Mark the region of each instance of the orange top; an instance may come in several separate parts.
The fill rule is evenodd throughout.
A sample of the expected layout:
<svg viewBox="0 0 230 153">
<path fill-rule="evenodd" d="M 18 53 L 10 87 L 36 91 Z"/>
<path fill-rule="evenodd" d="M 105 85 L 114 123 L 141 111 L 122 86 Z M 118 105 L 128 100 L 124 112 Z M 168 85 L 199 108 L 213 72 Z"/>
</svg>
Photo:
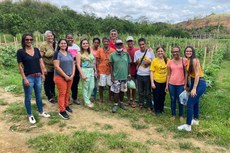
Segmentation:
<svg viewBox="0 0 230 153">
<path fill-rule="evenodd" d="M 97 68 L 99 74 L 111 74 L 111 70 L 110 68 L 109 61 L 111 53 L 115 52 L 116 51 L 112 48 L 111 48 L 107 51 L 105 52 L 103 48 L 100 48 L 97 52 L 96 57 L 98 65 Z"/>
<path fill-rule="evenodd" d="M 203 77 L 203 71 L 201 66 L 200 64 L 199 76 L 202 77 Z M 190 77 L 195 78 L 195 73 L 194 68 L 193 70 L 189 75 Z M 189 70 L 190 62 L 190 58 L 188 61 L 187 67 L 186 68 L 188 72 Z"/>
</svg>

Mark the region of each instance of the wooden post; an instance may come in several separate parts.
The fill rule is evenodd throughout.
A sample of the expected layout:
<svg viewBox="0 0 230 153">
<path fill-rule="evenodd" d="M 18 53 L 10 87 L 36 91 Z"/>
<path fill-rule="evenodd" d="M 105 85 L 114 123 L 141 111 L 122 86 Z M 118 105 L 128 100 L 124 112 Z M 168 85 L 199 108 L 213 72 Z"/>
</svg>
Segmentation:
<svg viewBox="0 0 230 153">
<path fill-rule="evenodd" d="M 205 66 L 206 58 L 207 51 L 207 47 L 205 47 L 204 51 L 204 55 L 202 67 L 204 70 Z"/>
<path fill-rule="evenodd" d="M 3 35 L 4 39 L 4 43 L 7 44 L 6 37 L 7 36 Z"/>
<path fill-rule="evenodd" d="M 36 47 L 38 47 L 38 37 L 36 35 Z"/>
<path fill-rule="evenodd" d="M 15 48 L 17 48 L 16 37 L 14 37 L 14 42 Z"/>
<path fill-rule="evenodd" d="M 213 48 L 211 52 L 211 59 L 210 63 L 212 63 L 213 57 L 215 50 L 215 46 L 213 46 Z"/>
</svg>

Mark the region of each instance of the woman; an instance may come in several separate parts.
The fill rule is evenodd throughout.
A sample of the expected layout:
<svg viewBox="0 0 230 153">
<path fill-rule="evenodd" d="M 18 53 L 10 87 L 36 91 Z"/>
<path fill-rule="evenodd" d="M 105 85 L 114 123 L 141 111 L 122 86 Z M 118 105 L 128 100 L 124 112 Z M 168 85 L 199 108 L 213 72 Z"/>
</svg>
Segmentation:
<svg viewBox="0 0 230 153">
<path fill-rule="evenodd" d="M 82 85 L 83 91 L 82 89 L 83 94 L 83 98 L 86 106 L 87 106 L 90 108 L 94 107 L 94 105 L 95 104 L 91 103 L 90 98 L 94 88 L 94 57 L 90 50 L 89 43 L 87 39 L 82 39 L 80 43 L 80 47 L 81 49 L 80 54 L 77 55 L 77 65 L 80 75 L 82 79 Z M 95 71 L 96 73 L 96 70 Z"/>
<path fill-rule="evenodd" d="M 188 64 L 186 68 L 187 68 L 188 74 L 191 79 L 190 93 L 189 98 L 187 104 L 187 119 L 186 124 L 184 124 L 178 127 L 178 130 L 182 130 L 191 131 L 191 125 L 199 125 L 199 120 L 198 122 L 199 116 L 199 104 L 200 98 L 204 93 L 206 90 L 206 82 L 203 77 L 203 73 L 202 68 L 201 68 L 199 59 L 197 58 L 196 57 L 194 48 L 191 46 L 187 46 L 184 51 L 185 56 L 188 60 Z M 194 120 L 193 118 L 194 116 Z"/>
<path fill-rule="evenodd" d="M 97 37 L 96 37 L 94 38 L 93 39 L 93 46 L 89 49 L 91 50 L 95 60 L 95 64 L 96 62 L 96 56 L 98 52 L 100 45 L 101 40 Z M 95 78 L 94 76 L 95 86 L 94 87 L 92 96 L 94 100 L 96 100 L 97 88 L 97 74 L 95 71 Z"/>
<path fill-rule="evenodd" d="M 64 119 L 69 119 L 69 116 L 66 111 L 72 113 L 72 111 L 69 107 L 69 101 L 70 91 L 72 84 L 75 72 L 75 65 L 74 60 L 72 56 L 68 51 L 67 41 L 64 39 L 60 39 L 58 43 L 57 52 L 55 52 L 53 59 L 55 71 L 54 69 L 54 81 L 58 89 L 58 99 L 59 111 L 59 115 Z"/>
<path fill-rule="evenodd" d="M 176 104 L 178 101 L 179 107 L 179 113 L 180 121 L 183 121 L 183 106 L 179 101 L 179 95 L 185 90 L 186 90 L 187 79 L 187 75 L 185 72 L 185 66 L 187 66 L 187 59 L 183 58 L 180 57 L 180 47 L 173 47 L 171 52 L 173 56 L 173 58 L 168 64 L 168 72 L 166 88 L 166 92 L 169 91 L 170 95 L 171 103 L 172 119 L 175 120 L 176 118 Z"/>
<path fill-rule="evenodd" d="M 157 57 L 151 61 L 150 72 L 151 86 L 153 90 L 154 108 L 155 114 L 158 116 L 162 113 L 164 112 L 164 104 L 166 92 L 165 92 L 167 76 L 168 71 L 167 66 L 168 61 L 169 63 L 169 59 L 166 58 L 164 54 L 165 50 L 163 47 L 157 47 L 156 51 L 157 55 Z"/>
<path fill-rule="evenodd" d="M 45 65 L 45 71 L 44 69 L 45 75 L 44 88 L 46 96 L 47 96 L 49 102 L 54 103 L 55 101 L 55 84 L 53 80 L 54 74 L 53 56 L 55 52 L 55 48 L 56 46 L 54 33 L 51 31 L 46 31 L 45 33 L 46 41 L 41 44 L 40 51 L 41 55 Z"/>
<path fill-rule="evenodd" d="M 78 95 L 78 86 L 80 78 L 78 69 L 77 68 L 76 61 L 75 64 L 75 73 L 73 81 L 71 88 L 72 94 L 72 100 L 70 104 L 73 103 L 78 104 L 76 105 L 80 105 L 80 103 L 77 99 Z M 68 51 L 73 57 L 75 61 L 76 59 L 77 53 L 78 55 L 80 51 L 80 47 L 78 45 L 74 44 L 73 35 L 71 33 L 67 33 L 69 34 L 66 34 L 66 38 L 68 45 Z"/>
<path fill-rule="evenodd" d="M 44 68 L 44 64 L 40 54 L 38 48 L 35 48 L 32 46 L 33 38 L 31 34 L 24 34 L 21 41 L 22 49 L 17 50 L 17 57 L 18 67 L 23 80 L 22 81 L 23 86 L 24 90 L 25 99 L 24 100 L 25 105 L 28 116 L 29 122 L 33 124 L 37 122 L 32 114 L 31 105 L 32 90 L 34 89 L 36 99 L 36 103 L 38 108 L 39 116 L 44 117 L 49 117 L 51 116 L 43 111 L 42 98 L 42 79 L 45 79 L 43 68 Z"/>
</svg>

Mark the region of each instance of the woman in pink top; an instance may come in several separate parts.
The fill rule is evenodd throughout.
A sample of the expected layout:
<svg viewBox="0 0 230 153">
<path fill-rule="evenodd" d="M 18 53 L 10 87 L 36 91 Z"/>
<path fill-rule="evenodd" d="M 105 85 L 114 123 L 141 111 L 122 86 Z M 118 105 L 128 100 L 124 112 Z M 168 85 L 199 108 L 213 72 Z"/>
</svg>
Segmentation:
<svg viewBox="0 0 230 153">
<path fill-rule="evenodd" d="M 94 38 L 93 39 L 93 45 L 94 46 L 90 47 L 90 49 L 93 54 L 95 61 L 96 59 L 96 55 L 100 47 L 100 42 L 101 42 L 100 38 L 96 37 Z M 97 88 L 97 75 L 95 71 L 95 78 L 94 76 L 95 85 L 92 96 L 94 100 L 96 100 Z M 96 64 L 96 61 L 95 62 Z"/>
<path fill-rule="evenodd" d="M 180 55 L 180 47 L 173 47 L 171 52 L 173 56 L 173 58 L 168 64 L 168 72 L 166 88 L 166 92 L 170 91 L 168 92 L 170 93 L 171 105 L 172 119 L 175 120 L 176 116 L 176 102 L 178 102 L 179 106 L 179 113 L 180 121 L 184 120 L 183 119 L 183 106 L 179 101 L 179 95 L 186 89 L 187 79 L 186 80 L 187 76 L 185 69 L 185 68 L 187 65 L 187 59 L 185 58 L 181 58 Z"/>
</svg>

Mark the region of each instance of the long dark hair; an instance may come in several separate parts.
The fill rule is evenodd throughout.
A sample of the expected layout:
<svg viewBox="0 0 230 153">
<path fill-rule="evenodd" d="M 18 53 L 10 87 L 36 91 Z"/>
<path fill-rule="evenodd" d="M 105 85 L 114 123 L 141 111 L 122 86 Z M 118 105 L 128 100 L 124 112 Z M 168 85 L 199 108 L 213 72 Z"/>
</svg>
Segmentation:
<svg viewBox="0 0 230 153">
<path fill-rule="evenodd" d="M 187 46 L 184 51 L 184 54 L 187 59 L 186 54 L 186 50 L 189 48 L 193 49 L 192 50 L 192 57 L 191 55 L 190 60 L 188 72 L 191 73 L 193 70 L 193 59 L 196 58 L 195 50 L 194 47 L 191 46 Z"/>
<path fill-rule="evenodd" d="M 161 47 L 165 53 L 165 48 L 162 46 L 160 46 L 156 48 L 156 53 Z M 165 64 L 167 64 L 168 59 L 167 58 L 164 54 L 163 57 Z"/>
<path fill-rule="evenodd" d="M 32 34 L 26 33 L 27 34 L 23 34 L 21 41 L 21 45 L 24 51 L 25 51 L 25 46 L 26 48 L 25 41 L 25 40 L 27 36 L 31 36 L 33 39 L 33 35 Z"/>
<path fill-rule="evenodd" d="M 88 39 L 85 38 L 81 40 L 80 43 L 80 50 L 81 48 L 80 52 L 83 53 L 83 49 L 82 44 L 84 40 L 85 42 L 85 40 L 89 43 Z M 90 54 L 91 53 L 90 48 L 89 46 L 87 50 L 88 54 Z"/>
<path fill-rule="evenodd" d="M 57 50 L 55 51 L 60 51 L 60 47 L 59 46 L 60 42 L 64 40 L 67 44 L 67 42 L 66 39 L 60 39 L 58 42 L 57 46 Z M 68 51 L 68 44 L 65 50 Z"/>
</svg>

